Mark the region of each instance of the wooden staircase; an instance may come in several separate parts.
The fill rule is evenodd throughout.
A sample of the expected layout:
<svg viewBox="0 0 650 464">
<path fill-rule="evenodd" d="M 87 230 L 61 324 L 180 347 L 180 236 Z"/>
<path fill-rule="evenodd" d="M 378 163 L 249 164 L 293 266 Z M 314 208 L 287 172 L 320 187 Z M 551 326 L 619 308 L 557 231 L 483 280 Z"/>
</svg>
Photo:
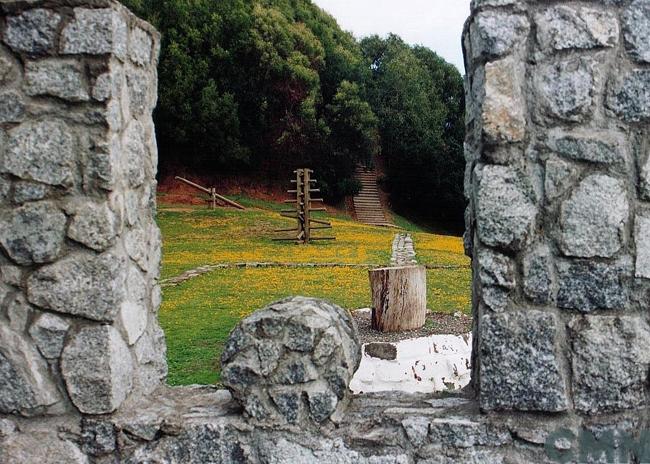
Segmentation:
<svg viewBox="0 0 650 464">
<path fill-rule="evenodd" d="M 373 169 L 369 169 L 359 166 L 356 171 L 355 176 L 360 183 L 362 187 L 359 193 L 353 197 L 353 203 L 356 216 L 359 221 L 369 225 L 394 227 L 393 223 L 387 220 L 380 196 L 377 180 L 377 172 Z"/>
</svg>

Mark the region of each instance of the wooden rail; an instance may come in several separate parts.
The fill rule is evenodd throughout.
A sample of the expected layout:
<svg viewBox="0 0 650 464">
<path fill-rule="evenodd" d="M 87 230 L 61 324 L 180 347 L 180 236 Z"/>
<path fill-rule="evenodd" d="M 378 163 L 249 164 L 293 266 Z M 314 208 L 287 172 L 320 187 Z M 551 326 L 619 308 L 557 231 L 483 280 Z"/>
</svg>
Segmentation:
<svg viewBox="0 0 650 464">
<path fill-rule="evenodd" d="M 216 203 L 217 199 L 223 202 L 241 210 L 245 210 L 245 207 L 223 196 L 216 193 L 216 189 L 214 187 L 209 189 L 186 179 L 176 175 L 175 179 L 193 187 L 210 195 L 212 207 L 212 209 L 216 209 Z"/>
</svg>

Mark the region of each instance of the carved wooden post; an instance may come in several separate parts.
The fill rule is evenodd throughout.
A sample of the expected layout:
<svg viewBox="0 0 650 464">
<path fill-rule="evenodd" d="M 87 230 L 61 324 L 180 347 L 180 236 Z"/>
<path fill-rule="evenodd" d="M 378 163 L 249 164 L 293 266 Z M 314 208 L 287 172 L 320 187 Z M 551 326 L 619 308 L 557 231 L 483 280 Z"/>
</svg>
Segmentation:
<svg viewBox="0 0 650 464">
<path fill-rule="evenodd" d="M 426 268 L 422 266 L 407 266 L 382 268 L 368 271 L 372 293 L 372 328 L 384 332 L 396 332 L 421 328 L 425 324 L 426 310 Z"/>
</svg>

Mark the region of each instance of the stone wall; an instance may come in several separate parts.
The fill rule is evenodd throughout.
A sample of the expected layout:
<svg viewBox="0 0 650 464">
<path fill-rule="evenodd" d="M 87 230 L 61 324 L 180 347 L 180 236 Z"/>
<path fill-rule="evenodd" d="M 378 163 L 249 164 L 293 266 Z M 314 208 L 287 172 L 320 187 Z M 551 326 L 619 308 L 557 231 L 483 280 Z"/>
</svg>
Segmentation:
<svg viewBox="0 0 650 464">
<path fill-rule="evenodd" d="M 464 44 L 468 71 L 466 81 L 468 99 L 466 152 L 468 209 L 466 249 L 473 258 L 475 331 L 474 384 L 483 411 L 497 410 L 560 413 L 586 420 L 600 415 L 628 413 L 635 418 L 648 417 L 650 375 L 650 261 L 650 198 L 647 187 L 650 179 L 650 0 L 604 2 L 520 2 L 512 0 L 475 0 L 473 18 L 467 23 Z"/>
<path fill-rule="evenodd" d="M 347 384 L 358 361 L 359 348 L 353 320 L 339 307 L 317 300 L 295 298 L 271 305 L 241 323 L 231 336 L 223 361 L 228 391 L 205 387 L 170 388 L 160 384 L 166 372 L 164 340 L 157 322 L 160 237 L 154 222 L 156 149 L 151 114 L 155 101 L 159 34 L 111 0 L 5 0 L 0 3 L 0 301 L 0 463 L 136 463 L 385 464 L 650 462 L 650 310 L 650 139 L 650 0 L 604 0 L 588 2 L 474 0 L 464 39 L 467 63 L 467 193 L 469 198 L 467 248 L 473 259 L 475 333 L 473 390 L 445 396 L 386 393 L 351 396 Z"/>
<path fill-rule="evenodd" d="M 151 393 L 166 375 L 165 342 L 156 317 L 161 294 L 157 284 L 160 256 L 160 233 L 154 221 L 157 151 L 151 113 L 156 101 L 158 33 L 113 1 L 80 2 L 23 2 L 3 2 L 0 26 L 0 236 L 0 412 L 28 416 L 78 412 L 86 414 L 113 413 L 128 397 Z"/>
</svg>

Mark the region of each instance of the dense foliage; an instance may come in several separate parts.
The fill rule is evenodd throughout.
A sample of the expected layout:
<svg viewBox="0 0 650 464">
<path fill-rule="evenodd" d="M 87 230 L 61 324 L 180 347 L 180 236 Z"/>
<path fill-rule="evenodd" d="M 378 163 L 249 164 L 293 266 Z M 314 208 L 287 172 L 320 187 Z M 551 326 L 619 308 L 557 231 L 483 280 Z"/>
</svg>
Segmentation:
<svg viewBox="0 0 650 464">
<path fill-rule="evenodd" d="M 393 35 L 387 39 L 372 37 L 359 42 L 350 34 L 341 30 L 335 20 L 308 0 L 124 0 L 126 5 L 155 25 L 164 34 L 159 71 L 160 84 L 159 103 L 155 115 L 162 173 L 181 167 L 202 172 L 234 173 L 255 170 L 284 180 L 289 170 L 302 165 L 315 168 L 325 196 L 337 198 L 356 190 L 351 176 L 357 163 L 369 163 L 382 152 L 387 162 L 387 186 L 397 207 L 408 210 L 410 204 L 430 222 L 455 220 L 462 216 L 462 79 L 457 70 L 426 48 L 409 46 Z"/>
</svg>

